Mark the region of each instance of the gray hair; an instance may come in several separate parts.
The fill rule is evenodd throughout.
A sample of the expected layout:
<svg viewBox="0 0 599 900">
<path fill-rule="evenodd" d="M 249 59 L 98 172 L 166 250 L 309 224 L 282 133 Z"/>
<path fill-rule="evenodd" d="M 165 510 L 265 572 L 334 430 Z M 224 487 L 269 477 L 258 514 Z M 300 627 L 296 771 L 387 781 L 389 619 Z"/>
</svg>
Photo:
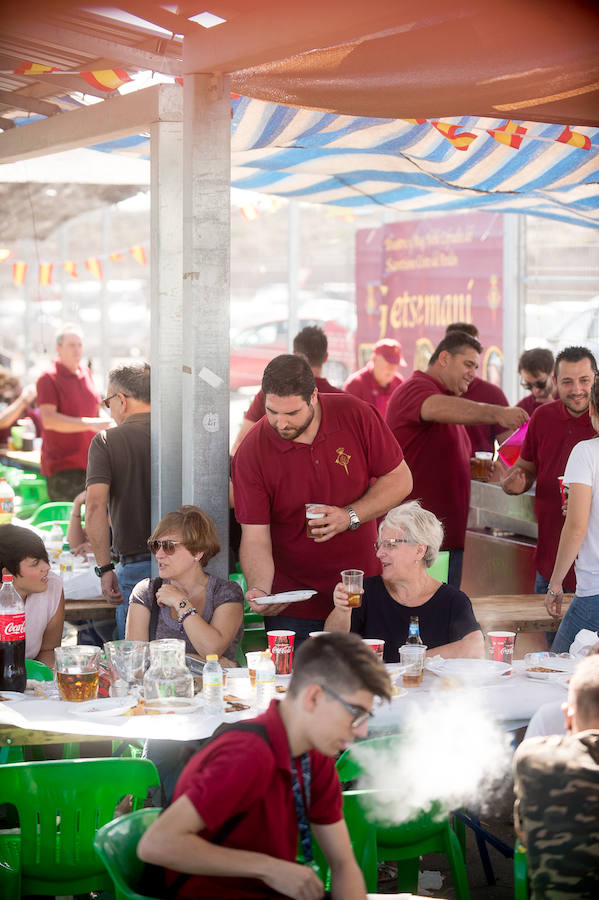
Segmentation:
<svg viewBox="0 0 599 900">
<path fill-rule="evenodd" d="M 74 334 L 83 340 L 83 332 L 79 326 L 73 323 L 68 323 L 63 325 L 60 331 L 56 336 L 56 345 L 61 346 L 64 340 L 64 337 L 69 334 Z"/>
<path fill-rule="evenodd" d="M 108 374 L 108 384 L 114 389 L 143 403 L 150 404 L 150 365 L 146 363 L 132 365 L 123 365 L 112 369 Z"/>
<path fill-rule="evenodd" d="M 402 532 L 408 541 L 418 544 L 422 544 L 426 546 L 423 562 L 426 568 L 431 567 L 437 558 L 443 539 L 443 526 L 435 515 L 422 507 L 419 501 L 413 500 L 391 509 L 379 526 L 379 538 L 384 527 Z"/>
</svg>

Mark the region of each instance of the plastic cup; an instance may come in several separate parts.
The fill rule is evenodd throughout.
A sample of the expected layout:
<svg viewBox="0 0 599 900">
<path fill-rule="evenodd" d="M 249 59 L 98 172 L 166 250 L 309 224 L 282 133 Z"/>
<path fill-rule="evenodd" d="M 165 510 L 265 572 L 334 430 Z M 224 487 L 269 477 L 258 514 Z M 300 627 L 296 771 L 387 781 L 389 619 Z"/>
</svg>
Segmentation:
<svg viewBox="0 0 599 900">
<path fill-rule="evenodd" d="M 262 651 L 252 651 L 245 654 L 251 686 L 252 689 L 255 689 L 256 681 L 256 675 L 258 664 Z"/>
<path fill-rule="evenodd" d="M 383 661 L 383 657 L 385 641 L 380 639 L 363 638 L 364 642 L 373 650 L 381 661 Z"/>
<path fill-rule="evenodd" d="M 325 513 L 316 509 L 317 508 L 322 506 L 322 503 L 305 503 L 306 527 L 306 536 L 313 539 L 318 535 L 313 535 L 311 528 L 313 527 L 317 527 L 318 523 L 317 520 L 323 517 Z"/>
<path fill-rule="evenodd" d="M 319 636 L 330 633 L 331 632 L 323 631 L 311 631 L 313 632 L 309 632 L 309 638 L 313 639 Z"/>
<path fill-rule="evenodd" d="M 348 601 L 350 608 L 357 608 L 361 606 L 363 590 L 363 583 L 364 571 L 357 569 L 350 569 L 340 572 L 343 585 L 348 594 Z"/>
<path fill-rule="evenodd" d="M 286 675 L 291 673 L 292 667 L 295 633 L 294 631 L 282 630 L 267 631 L 267 635 L 271 656 L 275 665 L 275 673 L 281 675 Z"/>
<path fill-rule="evenodd" d="M 566 511 L 567 507 L 569 491 L 569 486 L 563 484 L 563 476 L 558 476 L 559 487 L 560 489 L 561 505 L 562 511 Z"/>
<path fill-rule="evenodd" d="M 490 659 L 504 662 L 512 664 L 513 659 L 513 655 L 516 636 L 516 632 L 506 631 L 487 632 L 487 654 Z"/>
<path fill-rule="evenodd" d="M 493 453 L 486 451 L 478 451 L 474 453 L 474 458 L 471 462 L 471 477 L 478 481 L 488 482 L 490 477 L 493 457 Z"/>
<path fill-rule="evenodd" d="M 99 677 L 99 666 L 101 649 L 97 647 L 90 647 L 79 646 L 75 647 L 59 647 L 55 649 L 56 679 L 61 699 L 70 702 L 82 702 L 96 699 L 98 693 Z"/>
<path fill-rule="evenodd" d="M 399 648 L 399 652 L 401 665 L 406 667 L 402 675 L 403 684 L 407 687 L 413 687 L 419 685 L 423 679 L 423 671 L 427 646 L 418 644 L 407 644 Z"/>
</svg>

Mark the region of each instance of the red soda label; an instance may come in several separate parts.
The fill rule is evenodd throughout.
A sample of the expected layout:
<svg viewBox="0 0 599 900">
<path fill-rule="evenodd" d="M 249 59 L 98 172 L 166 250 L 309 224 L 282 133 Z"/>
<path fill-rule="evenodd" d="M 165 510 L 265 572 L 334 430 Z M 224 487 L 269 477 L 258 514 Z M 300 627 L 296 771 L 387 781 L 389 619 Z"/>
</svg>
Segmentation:
<svg viewBox="0 0 599 900">
<path fill-rule="evenodd" d="M 0 641 L 10 641 L 25 640 L 25 612 L 18 612 L 20 613 L 0 614 Z"/>
<path fill-rule="evenodd" d="M 275 665 L 276 674 L 291 674 L 292 648 L 287 637 L 277 637 L 272 650 L 272 654 Z"/>
</svg>

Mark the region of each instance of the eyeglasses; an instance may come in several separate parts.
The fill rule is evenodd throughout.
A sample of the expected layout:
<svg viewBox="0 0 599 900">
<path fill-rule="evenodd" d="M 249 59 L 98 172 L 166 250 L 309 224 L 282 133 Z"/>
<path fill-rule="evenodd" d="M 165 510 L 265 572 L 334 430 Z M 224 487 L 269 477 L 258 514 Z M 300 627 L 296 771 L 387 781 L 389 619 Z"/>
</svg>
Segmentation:
<svg viewBox="0 0 599 900">
<path fill-rule="evenodd" d="M 116 397 L 120 393 L 125 397 L 130 397 L 130 395 L 127 395 L 122 392 L 121 392 L 117 392 L 102 400 L 101 399 L 101 403 L 105 406 L 106 409 L 110 409 L 110 401 Z"/>
<path fill-rule="evenodd" d="M 395 549 L 397 545 L 401 544 L 414 543 L 406 539 L 386 539 L 384 540 L 378 540 L 373 542 L 373 546 L 377 551 L 382 548 L 385 550 L 391 550 Z"/>
<path fill-rule="evenodd" d="M 370 711 L 365 711 L 359 707 L 354 706 L 342 699 L 342 698 L 326 685 L 320 685 L 322 690 L 346 708 L 346 709 L 352 716 L 351 727 L 356 730 L 370 718 L 374 718 L 374 713 Z"/>
<path fill-rule="evenodd" d="M 184 543 L 181 541 L 176 541 L 168 539 L 163 540 L 148 540 L 147 545 L 152 554 L 156 555 L 160 547 L 166 555 L 172 555 L 175 553 L 176 545 Z"/>
<path fill-rule="evenodd" d="M 546 387 L 549 379 L 547 377 L 544 381 L 537 380 L 539 381 L 528 382 L 523 380 L 519 381 L 522 388 L 530 391 L 536 388 L 543 391 Z"/>
</svg>

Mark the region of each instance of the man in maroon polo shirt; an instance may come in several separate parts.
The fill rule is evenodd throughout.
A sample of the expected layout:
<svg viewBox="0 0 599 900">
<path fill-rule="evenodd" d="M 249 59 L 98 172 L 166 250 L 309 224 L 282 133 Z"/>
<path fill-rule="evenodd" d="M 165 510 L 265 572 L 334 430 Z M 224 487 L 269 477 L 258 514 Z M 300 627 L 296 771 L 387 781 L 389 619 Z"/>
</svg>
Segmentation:
<svg viewBox="0 0 599 900">
<path fill-rule="evenodd" d="M 503 490 L 509 494 L 519 494 L 529 489 L 536 480 L 535 510 L 538 526 L 535 593 L 546 594 L 553 569 L 564 519 L 558 477 L 563 475 L 566 463 L 573 447 L 580 442 L 597 436 L 589 419 L 590 394 L 597 366 L 593 355 L 586 347 L 567 347 L 556 356 L 554 375 L 559 399 L 540 405 L 531 419 L 519 458 L 502 482 Z M 564 592 L 575 591 L 575 575 L 572 567 L 563 583 Z"/>
<path fill-rule="evenodd" d="M 366 900 L 364 880 L 354 857 L 343 816 L 341 792 L 334 758 L 356 739 L 366 737 L 375 696 L 390 699 L 391 689 L 385 668 L 358 635 L 334 633 L 307 642 L 296 655 L 289 690 L 282 701 L 272 701 L 267 713 L 213 737 L 187 764 L 177 784 L 172 805 L 151 825 L 138 846 L 138 855 L 144 861 L 167 867 L 168 896 L 179 898 L 211 897 L 215 900 L 262 900 L 266 898 L 323 898 L 325 888 L 312 867 L 296 863 L 299 837 L 306 861 L 311 855 L 310 827 L 331 868 L 331 896 L 340 900 Z"/>
<path fill-rule="evenodd" d="M 371 358 L 364 367 L 349 376 L 343 388 L 346 392 L 373 405 L 384 418 L 390 398 L 393 392 L 403 381 L 398 372 L 399 367 L 406 367 L 407 363 L 402 356 L 401 345 L 398 341 L 391 339 L 381 339 L 374 345 Z"/>
<path fill-rule="evenodd" d="M 516 404 L 519 407 L 523 408 L 531 417 L 534 411 L 544 404 L 550 403 L 558 397 L 553 377 L 554 367 L 554 358 L 552 353 L 549 349 L 539 347 L 524 351 L 520 357 L 518 365 L 518 370 L 521 380 L 521 386 L 530 393 Z"/>
<path fill-rule="evenodd" d="M 442 548 L 450 551 L 448 584 L 460 588 L 463 553 L 470 498 L 470 440 L 464 426 L 471 424 L 498 424 L 501 428 L 514 430 L 528 418 L 523 410 L 463 399 L 478 367 L 481 345 L 474 337 L 458 330 L 445 336 L 433 353 L 426 372 L 417 371 L 393 393 L 387 412 L 387 422 L 402 448 L 414 480 L 413 490 L 407 499 L 419 499 L 424 507 L 433 512 L 442 521 L 445 533 Z"/>
<path fill-rule="evenodd" d="M 470 439 L 472 455 L 478 451 L 494 452 L 496 439 L 500 445 L 512 433 L 511 429 L 504 430 L 496 423 L 488 424 L 466 425 L 466 430 Z M 500 387 L 490 382 L 475 376 L 463 397 L 468 400 L 507 407 L 509 402 Z M 479 334 L 477 327 L 473 323 L 456 322 L 447 326 L 446 334 L 456 331 L 461 331 L 471 335 L 478 340 Z"/>
<path fill-rule="evenodd" d="M 57 358 L 50 369 L 40 376 L 36 384 L 37 400 L 43 429 L 41 457 L 41 472 L 46 478 L 49 498 L 53 501 L 72 500 L 85 489 L 85 479 L 89 446 L 94 434 L 106 428 L 108 419 L 97 416 L 100 398 L 95 388 L 89 368 L 81 364 L 82 354 L 82 334 L 76 326 L 67 325 L 56 338 Z"/>
<path fill-rule="evenodd" d="M 295 337 L 293 343 L 293 353 L 306 358 L 312 370 L 317 388 L 320 393 L 342 393 L 341 389 L 330 384 L 327 379 L 322 376 L 322 369 L 328 357 L 328 340 L 323 330 L 317 326 L 305 326 Z M 231 455 L 234 455 L 241 442 L 251 427 L 265 415 L 264 393 L 260 390 L 254 398 L 250 406 L 244 415 L 244 419 L 231 450 Z"/>
<path fill-rule="evenodd" d="M 266 404 L 266 416 L 248 433 L 233 459 L 232 468 L 236 518 L 242 525 L 240 560 L 249 588 L 246 596 L 252 609 L 265 615 L 266 627 L 295 630 L 297 645 L 313 630 L 320 630 L 332 606 L 332 590 L 344 568 L 362 568 L 368 576 L 380 571 L 373 544 L 377 537 L 376 519 L 401 502 L 411 488 L 412 480 L 399 445 L 378 413 L 371 406 L 345 394 L 318 394 L 310 366 L 303 357 L 283 354 L 270 362 L 265 370 L 262 383 Z M 317 595 L 292 605 L 288 615 L 282 615 L 289 603 L 258 605 L 254 598 L 300 589 L 314 589 Z M 311 538 L 306 533 L 305 504 L 319 504 Z"/>
</svg>

